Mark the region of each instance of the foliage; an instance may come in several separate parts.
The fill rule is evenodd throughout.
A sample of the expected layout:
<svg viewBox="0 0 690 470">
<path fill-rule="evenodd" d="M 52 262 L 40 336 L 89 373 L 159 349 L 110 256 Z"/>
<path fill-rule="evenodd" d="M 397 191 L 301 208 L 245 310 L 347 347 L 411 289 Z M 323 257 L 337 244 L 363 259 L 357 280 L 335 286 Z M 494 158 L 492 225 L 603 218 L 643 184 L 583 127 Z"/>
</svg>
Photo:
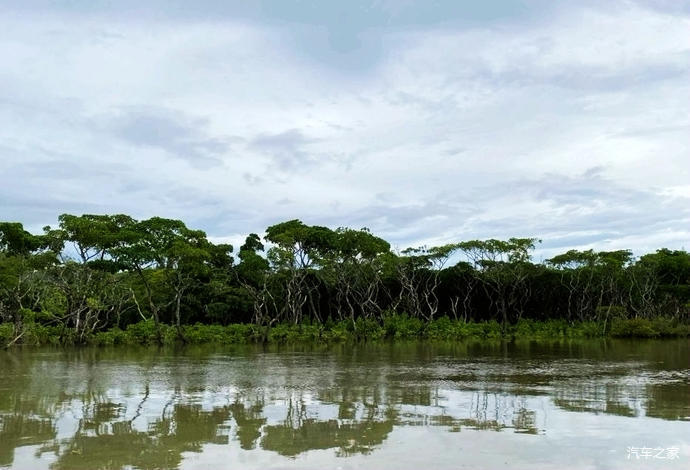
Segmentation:
<svg viewBox="0 0 690 470">
<path fill-rule="evenodd" d="M 328 228 L 294 219 L 267 227 L 265 236 L 250 233 L 234 257 L 232 245 L 212 243 L 203 231 L 190 228 L 180 220 L 154 217 L 140 221 L 126 215 L 62 214 L 55 228 L 45 227 L 43 234 L 31 234 L 18 222 L 0 222 L 0 341 L 4 344 L 127 344 L 279 342 L 316 341 L 320 342 L 426 338 L 436 340 L 619 336 L 658 337 L 687 335 L 690 318 L 690 254 L 681 250 L 660 249 L 636 259 L 629 250 L 570 250 L 538 264 L 532 261 L 532 253 L 540 239 L 520 238 L 455 241 L 437 246 L 418 246 L 399 251 L 366 228 Z"/>
<path fill-rule="evenodd" d="M 312 343 L 333 343 L 367 341 L 411 340 L 448 341 L 481 340 L 556 339 L 614 337 L 656 338 L 661 337 L 690 337 L 690 326 L 666 317 L 661 317 L 653 320 L 641 319 L 615 319 L 608 333 L 604 333 L 603 323 L 589 322 L 569 324 L 562 320 L 535 321 L 523 320 L 507 329 L 494 320 L 486 322 L 463 322 L 444 317 L 426 323 L 405 314 L 389 314 L 382 325 L 374 320 L 359 319 L 354 325 L 347 321 L 324 324 L 300 324 L 280 323 L 268 329 L 252 324 L 208 325 L 199 323 L 183 327 L 187 344 L 202 344 L 209 343 L 225 345 L 267 342 L 279 344 Z M 124 330 L 117 327 L 94 333 L 87 338 L 87 343 L 101 346 L 128 345 L 148 346 L 157 344 L 157 331 L 152 319 L 131 324 Z M 48 345 L 75 344 L 79 341 L 72 331 L 33 323 L 28 326 L 23 344 L 32 345 Z M 0 344 L 7 344 L 17 334 L 12 323 L 0 323 Z M 162 325 L 163 344 L 173 345 L 179 342 L 175 327 Z"/>
</svg>

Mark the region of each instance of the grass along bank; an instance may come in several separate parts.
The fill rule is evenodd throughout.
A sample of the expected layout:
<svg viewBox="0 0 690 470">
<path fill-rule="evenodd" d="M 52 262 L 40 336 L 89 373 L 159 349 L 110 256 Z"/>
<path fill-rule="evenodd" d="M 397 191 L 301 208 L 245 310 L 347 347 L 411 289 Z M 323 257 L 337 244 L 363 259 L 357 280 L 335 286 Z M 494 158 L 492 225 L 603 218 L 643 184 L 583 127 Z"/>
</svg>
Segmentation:
<svg viewBox="0 0 690 470">
<path fill-rule="evenodd" d="M 690 337 L 690 326 L 669 317 L 621 319 L 613 319 L 607 324 L 600 322 L 579 322 L 569 323 L 563 320 L 549 320 L 543 321 L 521 320 L 514 324 L 504 326 L 496 321 L 478 322 L 463 322 L 444 317 L 428 322 L 402 314 L 385 315 L 382 322 L 360 318 L 355 321 L 291 324 L 278 324 L 271 327 L 248 324 L 215 325 L 199 324 L 182 326 L 183 342 L 190 344 L 214 343 L 219 344 L 241 344 L 262 342 L 275 343 L 371 341 L 384 340 L 406 340 L 417 339 L 446 341 L 472 339 L 530 339 L 619 337 L 652 338 L 677 337 Z M 94 345 L 138 345 L 157 344 L 156 328 L 152 321 L 142 321 L 127 326 L 124 330 L 116 327 L 89 335 L 84 343 Z M 22 338 L 14 345 L 71 345 L 79 342 L 73 335 L 73 330 L 57 326 L 48 326 L 37 323 L 24 323 Z M 176 328 L 169 325 L 160 325 L 163 344 L 174 344 L 182 342 Z M 5 346 L 17 336 L 14 323 L 1 323 L 0 328 L 0 345 Z"/>
</svg>

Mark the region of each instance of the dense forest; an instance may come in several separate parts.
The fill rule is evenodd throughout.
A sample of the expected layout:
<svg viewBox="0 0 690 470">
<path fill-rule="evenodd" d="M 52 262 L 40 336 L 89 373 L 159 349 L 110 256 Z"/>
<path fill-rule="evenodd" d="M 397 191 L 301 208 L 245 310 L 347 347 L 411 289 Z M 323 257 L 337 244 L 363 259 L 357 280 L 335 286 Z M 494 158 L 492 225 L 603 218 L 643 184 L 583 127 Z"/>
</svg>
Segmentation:
<svg viewBox="0 0 690 470">
<path fill-rule="evenodd" d="M 198 341 L 201 335 L 225 335 L 225 340 L 279 340 L 301 335 L 309 338 L 456 337 L 474 333 L 485 336 L 537 332 L 536 324 L 549 324 L 548 335 L 576 331 L 591 336 L 612 334 L 640 336 L 687 335 L 690 318 L 690 253 L 664 249 L 634 259 L 630 250 L 598 252 L 572 250 L 536 264 L 530 256 L 539 240 L 532 238 L 472 240 L 431 247 L 412 247 L 399 252 L 367 229 L 329 228 L 291 220 L 268 227 L 263 238 L 251 233 L 237 250 L 228 244 L 213 244 L 203 231 L 190 229 L 182 221 L 155 217 L 140 221 L 126 215 L 60 215 L 57 227 L 45 227 L 42 234 L 28 233 L 20 222 L 0 222 L 0 344 L 117 342 L 133 337 L 142 342 Z"/>
</svg>

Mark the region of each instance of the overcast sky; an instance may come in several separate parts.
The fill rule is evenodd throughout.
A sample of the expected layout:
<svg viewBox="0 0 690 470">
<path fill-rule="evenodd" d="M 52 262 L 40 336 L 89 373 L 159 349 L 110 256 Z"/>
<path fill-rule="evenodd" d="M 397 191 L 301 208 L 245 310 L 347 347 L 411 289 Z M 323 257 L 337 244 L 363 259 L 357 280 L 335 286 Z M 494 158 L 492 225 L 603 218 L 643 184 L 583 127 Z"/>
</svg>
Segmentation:
<svg viewBox="0 0 690 470">
<path fill-rule="evenodd" d="M 20 0 L 0 3 L 0 219 L 22 221 L 32 232 L 55 222 L 59 213 L 126 213 L 141 219 L 155 215 L 182 219 L 218 240 L 240 241 L 248 232 L 262 232 L 268 225 L 296 217 L 310 224 L 369 228 L 399 247 L 490 237 L 535 236 L 543 239 L 540 257 L 571 248 L 632 249 L 638 254 L 664 246 L 690 249 L 690 1 L 409 1 L 403 0 L 270 2 L 98 0 L 46 1 Z"/>
</svg>

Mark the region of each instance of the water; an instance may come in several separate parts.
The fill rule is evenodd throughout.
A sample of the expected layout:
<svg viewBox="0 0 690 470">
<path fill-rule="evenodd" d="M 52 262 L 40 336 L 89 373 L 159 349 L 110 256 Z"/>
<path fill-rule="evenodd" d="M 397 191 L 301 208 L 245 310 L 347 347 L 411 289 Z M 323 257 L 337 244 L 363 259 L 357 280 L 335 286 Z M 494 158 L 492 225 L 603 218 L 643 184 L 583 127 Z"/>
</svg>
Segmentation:
<svg viewBox="0 0 690 470">
<path fill-rule="evenodd" d="M 665 468 L 690 468 L 690 346 L 687 340 L 627 342 L 617 341 L 526 343 L 387 344 L 354 346 L 265 348 L 261 346 L 222 348 L 150 349 L 140 348 L 86 349 L 17 349 L 0 353 L 0 466 L 21 469 L 224 468 L 365 468 L 369 469 L 468 468 Z"/>
</svg>

